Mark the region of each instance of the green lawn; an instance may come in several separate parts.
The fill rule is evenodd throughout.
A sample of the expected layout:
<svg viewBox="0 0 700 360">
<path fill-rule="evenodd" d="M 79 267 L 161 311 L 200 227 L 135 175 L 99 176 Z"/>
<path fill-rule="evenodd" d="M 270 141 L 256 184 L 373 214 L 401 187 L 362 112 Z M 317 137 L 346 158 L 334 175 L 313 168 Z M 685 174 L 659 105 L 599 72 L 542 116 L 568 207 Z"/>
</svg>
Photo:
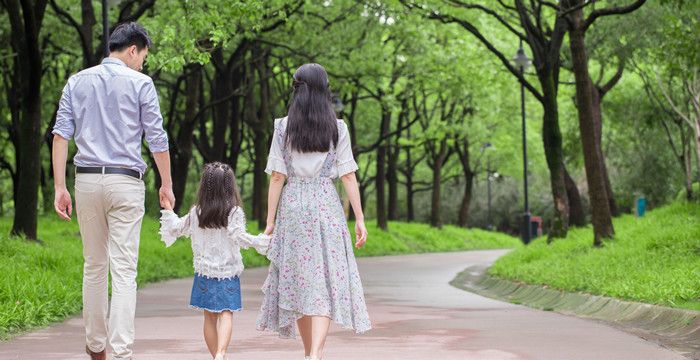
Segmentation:
<svg viewBox="0 0 700 360">
<path fill-rule="evenodd" d="M 39 238 L 45 243 L 41 245 L 18 238 L 7 237 L 11 227 L 11 219 L 0 219 L 0 271 L 3 275 L 0 284 L 0 338 L 5 338 L 32 328 L 43 326 L 79 312 L 81 307 L 82 249 L 76 222 L 66 223 L 51 216 L 40 219 Z M 370 256 L 394 254 L 516 247 L 520 245 L 519 240 L 510 236 L 478 230 L 468 230 L 446 225 L 441 231 L 423 224 L 391 222 L 389 232 L 379 230 L 374 223 L 368 223 L 369 238 L 366 247 L 356 251 L 357 256 Z M 157 233 L 158 223 L 155 219 L 146 218 L 143 223 L 139 260 L 138 282 L 140 286 L 150 282 L 193 275 L 192 258 L 189 240 L 182 239 L 170 248 L 166 248 L 159 240 Z M 245 265 L 250 267 L 266 265 L 268 260 L 251 249 L 243 252 Z M 249 224 L 250 229 L 254 229 L 254 224 Z"/>
<path fill-rule="evenodd" d="M 544 284 L 562 290 L 577 291 L 675 307 L 700 310 L 700 204 L 677 203 L 648 212 L 646 216 L 638 219 L 628 214 L 614 220 L 616 235 L 614 240 L 606 242 L 603 248 L 592 248 L 592 230 L 588 228 L 571 230 L 566 239 L 560 239 L 548 246 L 545 239 L 539 239 L 526 247 L 522 247 L 498 260 L 489 271 L 493 275 L 532 284 Z"/>
</svg>

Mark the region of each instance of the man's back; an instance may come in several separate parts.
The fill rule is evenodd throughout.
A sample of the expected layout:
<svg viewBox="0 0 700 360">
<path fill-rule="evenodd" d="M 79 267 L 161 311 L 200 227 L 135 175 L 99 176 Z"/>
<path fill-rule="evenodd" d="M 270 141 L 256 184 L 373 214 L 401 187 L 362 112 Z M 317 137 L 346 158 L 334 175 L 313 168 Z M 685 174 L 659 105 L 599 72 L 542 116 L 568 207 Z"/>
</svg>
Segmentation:
<svg viewBox="0 0 700 360">
<path fill-rule="evenodd" d="M 154 85 L 150 77 L 127 67 L 123 62 L 115 58 L 105 58 L 101 64 L 77 73 L 70 78 L 64 90 L 54 132 L 67 139 L 74 137 L 78 150 L 73 162 L 78 166 L 108 166 L 128 168 L 144 173 L 147 166 L 141 157 L 141 137 L 145 132 L 147 141 L 152 152 L 159 152 L 168 150 L 167 136 L 163 130 L 158 101 Z"/>
</svg>

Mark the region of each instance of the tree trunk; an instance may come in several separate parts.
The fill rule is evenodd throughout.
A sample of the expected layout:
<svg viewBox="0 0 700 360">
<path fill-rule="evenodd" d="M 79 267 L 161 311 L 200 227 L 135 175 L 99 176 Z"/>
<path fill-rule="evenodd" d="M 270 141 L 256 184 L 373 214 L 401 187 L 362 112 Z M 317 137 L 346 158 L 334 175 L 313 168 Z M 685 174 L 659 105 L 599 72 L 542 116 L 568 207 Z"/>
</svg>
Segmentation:
<svg viewBox="0 0 700 360">
<path fill-rule="evenodd" d="M 213 107 L 212 118 L 213 122 L 212 126 L 213 132 L 212 131 L 213 143 L 210 161 L 225 161 L 226 145 L 226 133 L 228 125 L 230 113 L 230 103 L 224 99 L 232 93 L 231 86 L 232 82 L 230 69 L 223 64 L 222 48 L 218 48 L 212 55 L 212 62 L 216 56 L 218 63 L 222 63 L 222 65 L 216 67 L 215 75 L 213 80 L 211 102 L 219 102 Z M 252 82 L 248 85 L 253 86 Z M 250 75 L 252 79 L 255 76 Z"/>
<path fill-rule="evenodd" d="M 181 208 L 186 188 L 188 175 L 189 165 L 193 155 L 193 133 L 196 126 L 196 117 L 199 110 L 199 100 L 202 84 L 201 69 L 192 70 L 192 74 L 185 80 L 185 91 L 186 95 L 185 108 L 185 119 L 180 125 L 177 136 L 175 138 L 175 144 L 172 156 L 173 161 L 172 166 L 173 190 L 176 200 L 175 212 L 178 212 Z M 191 65 L 190 70 L 194 67 L 200 68 L 200 65 Z M 179 92 L 179 89 L 174 90 Z"/>
<path fill-rule="evenodd" d="M 598 156 L 601 160 L 601 170 L 603 177 L 610 210 L 612 216 L 619 216 L 619 210 L 615 200 L 605 161 L 605 157 L 602 148 L 602 112 L 601 108 L 602 94 L 594 85 L 592 92 L 593 109 L 593 119 L 595 128 L 596 148 L 598 152 Z M 592 81 L 590 78 L 589 80 L 592 85 Z"/>
<path fill-rule="evenodd" d="M 557 94 L 555 77 L 552 73 L 548 73 L 541 81 L 544 97 L 543 109 L 544 107 L 542 134 L 546 159 L 549 171 L 550 179 L 550 184 L 554 202 L 554 216 L 549 233 L 549 238 L 561 238 L 566 236 L 569 227 L 570 211 L 569 197 L 567 191 L 565 179 L 565 171 L 563 160 L 562 137 L 558 121 L 558 115 Z"/>
<path fill-rule="evenodd" d="M 231 113 L 229 123 L 230 134 L 229 139 L 229 147 L 228 162 L 235 171 L 237 169 L 238 159 L 242 149 L 243 132 L 243 114 L 245 110 L 241 105 L 241 98 L 237 96 L 231 100 Z M 243 76 L 242 75 L 242 67 L 238 67 L 233 70 L 232 78 L 234 91 L 240 87 Z"/>
<path fill-rule="evenodd" d="M 414 195 L 413 172 L 413 166 L 411 156 L 411 149 L 409 145 L 406 149 L 406 166 L 405 177 L 406 181 L 405 185 L 406 189 L 406 193 L 407 221 L 411 222 L 415 220 L 414 201 Z"/>
<path fill-rule="evenodd" d="M 690 151 L 688 147 L 686 152 L 684 148 L 682 154 L 679 158 L 684 171 L 685 186 L 686 196 L 686 200 L 689 201 L 693 200 L 693 187 L 692 189 L 693 181 L 693 176 L 691 167 L 691 160 Z"/>
<path fill-rule="evenodd" d="M 386 169 L 387 141 L 386 139 L 377 147 L 377 157 L 375 183 L 376 191 L 376 214 L 378 227 L 383 230 L 387 230 L 388 228 L 385 186 L 386 180 Z M 382 106 L 381 122 L 380 127 L 380 137 L 384 137 L 389 131 L 391 112 L 388 108 Z"/>
<path fill-rule="evenodd" d="M 577 186 L 575 182 L 571 177 L 567 170 L 564 171 L 566 186 L 567 193 L 570 203 L 570 212 L 569 210 L 570 218 L 570 225 L 575 226 L 582 227 L 586 225 L 586 217 L 585 213 Z"/>
<path fill-rule="evenodd" d="M 388 151 L 387 181 L 389 190 L 388 195 L 388 220 L 398 220 L 398 161 L 400 149 L 399 140 L 401 135 L 400 130 L 395 136 L 393 143 L 389 146 Z M 401 129 L 405 115 L 404 109 L 402 109 L 398 120 L 397 129 Z M 389 143 L 388 138 L 386 143 Z"/>
<path fill-rule="evenodd" d="M 696 113 L 694 124 L 694 133 L 696 157 L 697 165 L 698 176 L 699 182 L 700 180 L 700 111 L 699 109 Z"/>
<path fill-rule="evenodd" d="M 44 214 L 49 214 L 54 211 L 54 192 L 53 181 L 50 181 L 49 177 L 46 171 L 43 166 L 40 169 L 40 179 L 42 198 L 42 202 L 41 206 Z"/>
<path fill-rule="evenodd" d="M 576 81 L 576 99 L 578 110 L 579 125 L 587 180 L 591 202 L 591 210 L 594 233 L 594 246 L 602 246 L 604 239 L 614 237 L 614 232 L 608 199 L 602 169 L 602 160 L 596 147 L 596 134 L 593 109 L 593 92 L 594 88 L 589 76 L 585 43 L 585 29 L 583 29 L 583 11 L 579 9 L 571 13 L 572 27 L 569 34 L 573 68 Z"/>
<path fill-rule="evenodd" d="M 13 64 L 17 71 L 18 76 L 13 78 L 14 82 L 12 86 L 17 89 L 16 93 L 20 96 L 20 119 L 18 137 L 14 150 L 19 152 L 17 167 L 18 177 L 14 219 L 11 234 L 16 235 L 24 234 L 28 239 L 37 240 L 37 216 L 38 194 L 40 178 L 40 150 L 42 138 L 41 127 L 41 84 L 43 72 L 43 65 L 39 42 L 39 37 L 46 6 L 46 1 L 22 2 L 21 9 L 17 0 L 10 0 L 5 4 L 11 27 L 11 42 L 12 48 L 16 55 Z"/>
<path fill-rule="evenodd" d="M 438 228 L 442 228 L 441 203 L 441 182 L 442 168 L 447 156 L 447 139 L 441 140 L 438 156 L 434 160 L 432 168 L 432 178 L 433 182 L 432 184 L 431 207 L 431 226 Z"/>
<path fill-rule="evenodd" d="M 474 174 L 470 172 L 469 173 L 465 172 L 465 188 L 463 198 L 460 207 L 458 222 L 459 227 L 468 227 L 469 214 L 469 210 L 471 202 L 472 197 L 473 185 Z"/>
<path fill-rule="evenodd" d="M 459 158 L 461 163 L 465 181 L 465 187 L 458 218 L 458 225 L 461 227 L 468 227 L 469 209 L 473 192 L 473 184 L 475 175 L 471 168 L 470 160 L 469 143 L 465 138 L 465 143 L 461 148 L 459 144 L 457 146 Z M 490 170 L 487 167 L 487 174 Z M 486 180 L 490 182 L 490 179 Z"/>
<path fill-rule="evenodd" d="M 258 222 L 259 229 L 264 230 L 266 223 L 267 197 L 267 175 L 264 171 L 266 164 L 269 146 L 268 133 L 269 125 L 272 119 L 270 111 L 271 108 L 269 80 L 268 54 L 263 52 L 264 50 L 255 47 L 253 53 L 255 58 L 259 59 L 256 64 L 259 80 L 260 106 L 259 111 L 256 118 L 257 122 L 253 128 L 254 136 L 254 185 L 253 194 L 254 212 L 253 216 Z M 257 50 L 262 53 L 256 54 Z M 248 106 L 253 106 L 251 98 L 251 104 Z"/>
</svg>

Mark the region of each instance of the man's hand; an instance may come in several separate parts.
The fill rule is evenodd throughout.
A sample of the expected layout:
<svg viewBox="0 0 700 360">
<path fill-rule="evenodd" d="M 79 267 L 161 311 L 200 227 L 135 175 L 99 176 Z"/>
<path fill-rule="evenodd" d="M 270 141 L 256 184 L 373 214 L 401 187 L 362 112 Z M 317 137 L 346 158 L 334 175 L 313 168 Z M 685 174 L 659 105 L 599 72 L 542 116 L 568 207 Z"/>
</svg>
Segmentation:
<svg viewBox="0 0 700 360">
<path fill-rule="evenodd" d="M 71 221 L 72 209 L 72 202 L 70 194 L 67 189 L 64 187 L 55 190 L 55 198 L 54 205 L 56 213 L 58 214 L 60 218 L 67 221 Z"/>
<path fill-rule="evenodd" d="M 161 207 L 166 210 L 170 210 L 172 211 L 174 207 L 170 201 L 171 200 L 165 199 L 165 204 Z"/>
<path fill-rule="evenodd" d="M 159 192 L 160 206 L 165 209 L 172 210 L 176 204 L 175 199 L 173 191 L 171 187 L 161 186 Z"/>
</svg>

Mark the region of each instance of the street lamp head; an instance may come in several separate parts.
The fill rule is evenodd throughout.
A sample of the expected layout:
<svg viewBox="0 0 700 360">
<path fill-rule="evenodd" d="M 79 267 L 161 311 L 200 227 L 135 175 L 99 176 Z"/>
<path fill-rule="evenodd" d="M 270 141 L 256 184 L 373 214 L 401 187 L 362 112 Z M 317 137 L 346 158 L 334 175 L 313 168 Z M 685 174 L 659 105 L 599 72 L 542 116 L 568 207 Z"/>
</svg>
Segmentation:
<svg viewBox="0 0 700 360">
<path fill-rule="evenodd" d="M 531 62 L 530 60 L 525 53 L 523 47 L 522 49 L 522 45 L 518 50 L 515 57 L 513 59 L 514 62 L 517 67 L 522 69 L 523 72 L 530 66 Z"/>
<path fill-rule="evenodd" d="M 489 142 L 486 142 L 482 144 L 481 149 L 483 151 L 488 148 L 491 148 L 492 146 L 493 145 Z"/>
</svg>

